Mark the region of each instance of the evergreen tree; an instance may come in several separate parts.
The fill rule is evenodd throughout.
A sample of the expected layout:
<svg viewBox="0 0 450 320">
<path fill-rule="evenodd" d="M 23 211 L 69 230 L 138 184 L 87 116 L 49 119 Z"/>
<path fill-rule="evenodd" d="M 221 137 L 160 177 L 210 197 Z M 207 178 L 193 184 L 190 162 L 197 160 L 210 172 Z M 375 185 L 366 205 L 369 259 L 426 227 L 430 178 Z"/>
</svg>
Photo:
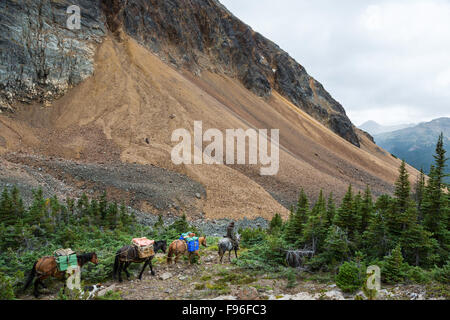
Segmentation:
<svg viewBox="0 0 450 320">
<path fill-rule="evenodd" d="M 349 185 L 348 190 L 343 199 L 340 207 L 337 211 L 336 216 L 335 214 L 334 224 L 343 230 L 347 233 L 350 240 L 354 240 L 354 234 L 358 227 L 358 218 L 355 213 L 354 207 L 353 196 L 352 185 Z"/>
<path fill-rule="evenodd" d="M 14 216 L 13 213 L 13 203 L 11 199 L 10 195 L 7 189 L 5 187 L 4 189 L 1 196 L 0 203 L 0 223 L 5 223 L 5 225 L 12 225 L 16 221 Z"/>
<path fill-rule="evenodd" d="M 33 191 L 33 202 L 30 208 L 29 207 L 29 212 L 26 218 L 24 219 L 26 224 L 32 225 L 39 226 L 44 219 L 46 215 L 47 212 L 46 207 L 46 202 L 43 197 L 43 193 L 42 189 L 38 189 L 37 191 Z"/>
<path fill-rule="evenodd" d="M 394 284 L 403 281 L 405 276 L 404 269 L 405 271 L 405 265 L 403 261 L 401 246 L 397 245 L 390 255 L 385 257 L 385 258 L 381 274 L 384 279 L 386 283 Z"/>
<path fill-rule="evenodd" d="M 321 260 L 330 265 L 331 268 L 334 269 L 338 266 L 344 261 L 348 260 L 350 256 L 350 252 L 348 236 L 346 232 L 337 226 L 332 226 L 329 230 L 328 234 L 325 240 L 324 247 L 325 249 L 320 255 Z"/>
<path fill-rule="evenodd" d="M 164 223 L 163 218 L 161 214 L 158 215 L 158 219 L 155 223 L 153 227 L 156 229 L 162 228 L 164 225 Z"/>
<path fill-rule="evenodd" d="M 170 228 L 175 230 L 177 234 L 180 234 L 186 232 L 191 231 L 193 230 L 189 230 L 190 228 L 188 221 L 187 223 L 187 218 L 184 212 L 182 216 L 182 217 L 176 220 L 170 227 Z"/>
<path fill-rule="evenodd" d="M 284 231 L 284 239 L 289 243 L 297 246 L 301 244 L 303 236 L 303 228 L 309 214 L 309 201 L 303 189 L 302 189 L 298 200 L 295 212 L 291 212 L 289 220 L 287 225 Z"/>
<path fill-rule="evenodd" d="M 320 251 L 326 236 L 327 229 L 325 228 L 326 214 L 326 204 L 325 199 L 323 195 L 323 191 L 321 189 L 318 199 L 307 218 L 307 220 L 304 226 L 304 243 L 311 244 L 313 251 Z"/>
<path fill-rule="evenodd" d="M 327 207 L 326 217 L 325 228 L 328 229 L 333 223 L 333 221 L 336 214 L 336 207 L 334 202 L 333 193 L 330 193 L 329 198 L 328 196 Z"/>
<path fill-rule="evenodd" d="M 281 216 L 279 213 L 275 213 L 275 214 L 271 220 L 269 226 L 269 233 L 274 234 L 280 232 L 283 224 L 283 221 Z"/>
<path fill-rule="evenodd" d="M 363 234 L 363 232 L 367 230 L 369 223 L 370 219 L 372 218 L 374 207 L 373 208 L 372 196 L 371 191 L 368 185 L 367 185 L 362 201 L 360 212 L 360 233 Z"/>
<path fill-rule="evenodd" d="M 390 203 L 391 199 L 388 195 L 381 195 L 377 200 L 375 207 L 375 211 L 371 217 L 370 217 L 367 229 L 363 234 L 363 249 L 367 256 L 373 259 L 377 258 L 381 258 L 387 254 L 389 247 L 389 240 L 387 228 L 386 223 L 386 213 Z"/>
<path fill-rule="evenodd" d="M 107 215 L 107 195 L 106 190 L 101 196 L 99 200 L 99 209 L 101 220 L 105 220 L 105 219 Z"/>
<path fill-rule="evenodd" d="M 426 230 L 431 232 L 439 244 L 439 248 L 438 255 L 442 258 L 441 263 L 446 262 L 444 257 L 450 255 L 450 232 L 448 228 L 449 212 L 447 198 L 448 200 L 448 195 L 444 193 L 443 188 L 445 185 L 443 181 L 445 177 L 445 171 L 447 158 L 443 143 L 443 134 L 441 133 L 436 146 L 436 152 L 434 156 L 435 164 L 431 166 L 428 183 L 425 189 L 422 205 L 422 210 L 424 218 L 423 222 Z"/>
<path fill-rule="evenodd" d="M 358 290 L 362 286 L 363 282 L 360 276 L 360 270 L 355 262 L 346 262 L 340 266 L 339 271 L 336 277 L 336 285 L 343 291 L 348 293 L 352 293 Z"/>
<path fill-rule="evenodd" d="M 423 219 L 422 208 L 422 204 L 424 196 L 425 190 L 425 175 L 423 169 L 424 168 L 421 168 L 420 173 L 415 184 L 414 199 L 416 203 L 419 215 L 419 220 L 422 221 Z"/>
<path fill-rule="evenodd" d="M 431 240 L 431 233 L 424 230 L 423 226 L 419 224 L 417 210 L 414 203 L 410 203 L 407 210 L 402 215 L 403 224 L 405 227 L 400 238 L 400 244 L 403 250 L 405 260 L 410 264 L 418 266 L 426 263 L 433 247 L 433 243 Z"/>
<path fill-rule="evenodd" d="M 283 228 L 283 237 L 286 242 L 290 244 L 292 244 L 298 241 L 299 236 L 296 231 L 294 212 L 294 208 L 292 206 L 291 208 L 289 216 L 289 217 Z"/>
<path fill-rule="evenodd" d="M 25 207 L 24 209 L 23 201 L 20 195 L 19 189 L 15 186 L 14 186 L 11 192 L 11 199 L 12 209 L 12 214 L 15 218 L 15 220 L 18 220 L 23 218 L 25 213 Z"/>
<path fill-rule="evenodd" d="M 410 198 L 410 189 L 409 175 L 406 169 L 406 164 L 404 160 L 403 160 L 400 166 L 399 171 L 399 176 L 395 184 L 395 189 L 394 193 L 397 200 L 397 209 L 399 213 L 405 212 L 407 208 Z"/>
</svg>

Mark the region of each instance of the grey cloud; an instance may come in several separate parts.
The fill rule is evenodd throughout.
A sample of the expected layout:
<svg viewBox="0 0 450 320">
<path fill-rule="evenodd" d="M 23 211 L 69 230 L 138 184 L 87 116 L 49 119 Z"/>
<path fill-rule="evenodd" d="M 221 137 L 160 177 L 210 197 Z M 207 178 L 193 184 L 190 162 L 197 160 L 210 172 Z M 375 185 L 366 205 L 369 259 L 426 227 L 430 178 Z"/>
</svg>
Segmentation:
<svg viewBox="0 0 450 320">
<path fill-rule="evenodd" d="M 450 0 L 345 0 L 341 1 L 329 0 L 244 0 L 222 0 L 221 2 L 232 12 L 257 31 L 275 42 L 292 56 L 336 98 L 342 103 L 355 125 L 371 119 L 384 124 L 407 122 L 420 122 L 443 116 L 450 116 Z"/>
</svg>

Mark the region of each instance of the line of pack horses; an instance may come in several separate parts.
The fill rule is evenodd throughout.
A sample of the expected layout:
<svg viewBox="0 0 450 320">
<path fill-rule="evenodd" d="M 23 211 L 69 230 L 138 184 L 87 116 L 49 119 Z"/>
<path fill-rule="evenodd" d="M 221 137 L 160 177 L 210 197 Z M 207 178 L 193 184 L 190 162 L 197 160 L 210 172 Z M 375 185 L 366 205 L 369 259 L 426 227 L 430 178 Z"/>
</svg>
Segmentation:
<svg viewBox="0 0 450 320">
<path fill-rule="evenodd" d="M 55 256 L 46 256 L 37 260 L 34 264 L 30 272 L 23 289 L 24 291 L 30 286 L 34 279 L 34 296 L 39 297 L 39 287 L 47 288 L 43 282 L 47 278 L 52 277 L 64 281 L 64 293 L 66 289 L 66 272 L 58 270 L 57 262 Z M 155 255 L 145 258 L 140 258 L 136 247 L 132 245 L 126 245 L 117 251 L 115 256 L 113 270 L 113 279 L 122 282 L 122 270 L 126 275 L 128 281 L 130 279 L 130 275 L 127 269 L 133 263 L 145 263 L 139 274 L 139 280 L 142 280 L 142 276 L 147 265 L 149 265 L 152 277 L 156 274 L 153 269 L 152 261 Z M 167 264 L 178 263 L 179 258 L 187 254 L 190 265 L 194 256 L 200 257 L 199 250 L 189 252 L 186 241 L 178 239 L 172 242 L 167 249 L 166 240 L 156 241 L 153 246 L 155 254 L 161 251 L 165 254 L 167 250 Z M 221 263 L 226 252 L 229 252 L 229 260 L 231 263 L 231 252 L 234 251 L 237 259 L 238 257 L 237 252 L 239 248 L 240 236 L 238 233 L 234 242 L 230 239 L 225 237 L 219 240 L 218 245 L 218 253 Z M 77 263 L 80 269 L 89 262 L 98 265 L 98 258 L 95 252 L 89 253 L 77 254 Z M 198 238 L 199 244 L 207 248 L 207 241 L 206 236 Z"/>
</svg>

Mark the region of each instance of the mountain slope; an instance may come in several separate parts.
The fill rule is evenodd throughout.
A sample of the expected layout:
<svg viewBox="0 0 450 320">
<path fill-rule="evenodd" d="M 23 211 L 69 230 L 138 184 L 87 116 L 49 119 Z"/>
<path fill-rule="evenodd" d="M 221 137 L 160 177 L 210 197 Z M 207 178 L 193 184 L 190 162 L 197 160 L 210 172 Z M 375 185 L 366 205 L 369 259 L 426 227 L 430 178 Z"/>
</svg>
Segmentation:
<svg viewBox="0 0 450 320">
<path fill-rule="evenodd" d="M 366 122 L 359 126 L 360 129 L 365 131 L 372 135 L 372 136 L 375 135 L 387 132 L 390 132 L 399 130 L 415 126 L 415 124 L 402 124 L 398 125 L 386 126 L 381 125 L 374 121 L 371 120 Z"/>
<path fill-rule="evenodd" d="M 235 17 L 218 2 L 214 0 L 106 0 L 92 2 L 84 0 L 72 1 L 56 1 L 42 0 L 32 1 L 25 10 L 14 1 L 7 0 L 1 3 L 0 17 L 9 23 L 0 26 L 4 38 L 0 45 L 2 49 L 1 58 L 5 63 L 5 70 L 0 69 L 0 109 L 10 109 L 14 101 L 28 101 L 35 99 L 45 102 L 64 93 L 68 88 L 81 82 L 93 73 L 93 50 L 108 28 L 117 38 L 123 32 L 173 65 L 186 68 L 197 73 L 208 70 L 238 78 L 247 89 L 262 97 L 267 97 L 275 90 L 303 110 L 353 144 L 359 147 L 359 142 L 352 124 L 346 115 L 344 108 L 325 91 L 321 84 L 307 74 L 305 69 L 285 52 Z M 72 32 L 65 27 L 66 7 L 74 4 L 79 5 L 82 13 L 90 12 L 82 17 L 82 30 Z"/>
<path fill-rule="evenodd" d="M 346 122 L 332 132 L 327 112 L 322 119 L 318 115 L 322 107 L 341 118 L 346 112 L 331 108 L 334 100 L 298 66 L 289 66 L 277 61 L 277 68 L 287 70 L 289 75 L 297 79 L 292 85 L 298 90 L 311 91 L 313 96 L 301 95 L 298 104 L 272 76 L 273 86 L 268 96 L 259 94 L 237 73 L 220 71 L 222 64 L 215 59 L 221 52 L 241 63 L 246 51 L 237 46 L 232 51 L 220 50 L 216 45 L 204 50 L 203 63 L 196 72 L 194 64 L 182 65 L 164 58 L 175 51 L 193 51 L 191 41 L 182 41 L 174 35 L 182 18 L 179 11 L 192 4 L 189 12 L 194 13 L 195 4 L 204 4 L 198 10 L 209 17 L 226 13 L 216 1 L 137 1 L 113 2 L 112 11 L 102 8 L 107 27 L 92 57 L 93 74 L 78 84 L 71 83 L 57 100 L 29 97 L 29 103 L 19 103 L 13 99 L 8 100 L 15 112 L 0 114 L 0 152 L 3 156 L 0 184 L 20 180 L 17 176 L 23 175 L 33 185 L 43 185 L 62 194 L 86 192 L 94 194 L 106 188 L 117 199 L 126 199 L 130 205 L 145 212 L 198 215 L 208 218 L 272 217 L 275 211 L 287 216 L 289 206 L 296 201 L 300 188 L 304 188 L 310 197 L 315 198 L 321 188 L 341 198 L 350 182 L 359 191 L 370 185 L 376 195 L 391 191 L 400 161 L 376 146 L 363 133 Z M 169 157 L 174 143 L 170 142 L 173 129 L 184 128 L 193 133 L 193 124 L 197 119 L 203 121 L 203 129 L 216 128 L 222 131 L 229 128 L 280 128 L 280 170 L 276 176 L 259 176 L 259 166 L 193 165 L 174 166 Z M 138 42 L 127 28 L 128 20 L 140 14 L 136 10 L 146 3 L 153 4 L 145 9 L 159 13 L 147 13 L 140 20 L 164 28 L 166 33 L 158 34 L 158 41 L 166 40 L 156 55 L 143 40 Z M 169 192 L 163 204 L 149 190 L 161 187 L 153 193 L 163 195 L 165 188 L 170 188 L 171 175 L 166 172 L 175 172 L 182 175 L 182 185 L 187 187 L 177 195 Z M 141 181 L 130 185 L 134 175 L 144 171 L 133 164 L 164 168 L 148 174 L 148 180 L 158 173 L 158 179 L 166 179 L 167 184 Z M 257 38 L 244 24 L 235 22 L 235 28 L 243 28 L 241 37 L 251 42 Z M 178 19 L 150 23 L 158 16 L 162 16 L 169 6 Z M 108 180 L 127 178 L 127 183 L 107 184 L 104 177 L 108 175 Z M 345 133 L 354 132 L 358 147 L 347 137 Z M 10 92 L 21 88 L 12 84 Z M 51 90 L 44 81 L 41 88 Z M 288 57 L 278 51 L 271 59 L 278 55 Z M 416 171 L 409 168 L 415 180 Z M 235 17 L 221 18 L 235 21 Z M 197 26 L 204 26 L 201 18 Z M 92 15 L 95 21 L 104 21 Z"/>
<path fill-rule="evenodd" d="M 450 152 L 450 118 L 440 118 L 425 123 L 421 123 L 416 126 L 392 132 L 384 133 L 374 136 L 376 143 L 399 158 L 404 160 L 419 170 L 423 168 L 427 174 L 434 160 L 433 156 L 438 138 L 441 132 L 444 134 L 444 145 L 447 151 Z M 450 169 L 448 167 L 446 172 L 450 173 Z"/>
</svg>

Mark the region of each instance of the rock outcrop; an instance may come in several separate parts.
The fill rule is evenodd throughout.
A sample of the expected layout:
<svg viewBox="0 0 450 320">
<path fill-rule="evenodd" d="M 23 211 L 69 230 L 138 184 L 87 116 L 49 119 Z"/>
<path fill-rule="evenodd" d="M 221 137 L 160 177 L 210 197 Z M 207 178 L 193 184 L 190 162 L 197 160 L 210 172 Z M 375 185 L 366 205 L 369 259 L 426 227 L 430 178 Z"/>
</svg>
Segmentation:
<svg viewBox="0 0 450 320">
<path fill-rule="evenodd" d="M 21 1 L 8 0 L 0 2 L 0 110 L 12 110 L 16 101 L 28 103 L 34 100 L 44 103 L 49 102 L 65 93 L 67 89 L 83 81 L 94 72 L 94 56 L 97 43 L 101 42 L 106 32 L 103 15 L 100 7 L 95 1 L 83 0 L 69 0 L 55 1 L 43 0 Z M 83 13 L 80 30 L 70 30 L 66 24 L 70 15 L 66 9 L 72 5 L 78 5 Z"/>
<path fill-rule="evenodd" d="M 108 30 L 118 37 L 124 32 L 174 66 L 191 70 L 195 74 L 200 74 L 204 69 L 237 77 L 246 88 L 261 97 L 268 97 L 275 90 L 336 133 L 358 147 L 360 143 L 353 125 L 346 115 L 344 108 L 324 89 L 322 85 L 310 76 L 303 67 L 275 44 L 253 30 L 233 15 L 216 0 L 103 0 L 99 1 L 77 0 L 42 0 L 28 1 L 24 4 L 13 0 L 5 0 L 0 3 L 0 50 L 0 109 L 11 109 L 16 101 L 27 102 L 35 100 L 45 103 L 63 94 L 67 89 L 89 77 L 94 71 L 93 58 L 96 46 Z M 81 30 L 70 30 L 65 26 L 68 15 L 65 10 L 71 5 L 78 5 L 81 9 Z"/>
</svg>

